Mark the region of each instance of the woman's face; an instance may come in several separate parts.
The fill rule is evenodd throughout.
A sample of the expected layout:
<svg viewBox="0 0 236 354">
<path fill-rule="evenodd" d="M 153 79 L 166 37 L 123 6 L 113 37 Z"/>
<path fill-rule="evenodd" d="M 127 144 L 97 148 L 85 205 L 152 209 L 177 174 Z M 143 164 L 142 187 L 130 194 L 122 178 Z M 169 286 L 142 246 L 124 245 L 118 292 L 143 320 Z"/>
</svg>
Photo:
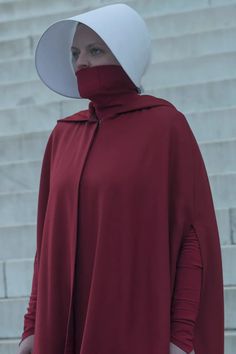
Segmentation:
<svg viewBox="0 0 236 354">
<path fill-rule="evenodd" d="M 72 61 L 75 72 L 84 68 L 102 65 L 109 65 L 111 64 L 116 65 L 120 65 L 118 61 L 103 40 L 92 30 L 87 26 L 79 23 L 75 32 L 71 48 L 72 56 Z"/>
</svg>

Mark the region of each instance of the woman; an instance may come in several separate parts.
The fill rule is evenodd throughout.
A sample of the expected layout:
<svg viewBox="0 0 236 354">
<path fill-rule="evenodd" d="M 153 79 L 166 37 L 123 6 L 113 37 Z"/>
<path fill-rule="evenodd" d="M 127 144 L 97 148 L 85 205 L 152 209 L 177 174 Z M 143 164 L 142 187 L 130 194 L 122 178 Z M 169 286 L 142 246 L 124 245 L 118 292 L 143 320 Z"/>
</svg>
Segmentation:
<svg viewBox="0 0 236 354">
<path fill-rule="evenodd" d="M 183 114 L 166 100 L 147 95 L 141 95 L 141 80 L 150 61 L 150 38 L 144 22 L 132 8 L 123 4 L 116 4 L 97 9 L 53 24 L 42 36 L 36 49 L 36 67 L 43 82 L 52 90 L 62 95 L 75 98 L 86 98 L 90 100 L 88 109 L 58 120 L 48 139 L 42 166 L 38 204 L 37 233 L 37 249 L 35 257 L 32 290 L 18 353 L 51 354 L 135 354 L 223 354 L 224 319 L 223 314 L 223 286 L 220 244 L 212 198 L 205 166 L 195 138 Z"/>
</svg>

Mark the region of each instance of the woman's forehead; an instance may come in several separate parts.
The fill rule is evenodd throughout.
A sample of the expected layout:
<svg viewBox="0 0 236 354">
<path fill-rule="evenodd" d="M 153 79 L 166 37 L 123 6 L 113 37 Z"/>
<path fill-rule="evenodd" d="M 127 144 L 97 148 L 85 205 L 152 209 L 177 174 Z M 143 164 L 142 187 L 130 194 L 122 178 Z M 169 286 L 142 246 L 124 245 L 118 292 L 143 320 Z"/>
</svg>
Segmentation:
<svg viewBox="0 0 236 354">
<path fill-rule="evenodd" d="M 78 24 L 74 35 L 72 45 L 75 46 L 79 44 L 82 46 L 85 45 L 90 44 L 89 42 L 94 43 L 92 42 L 97 42 L 103 44 L 104 42 L 101 38 L 97 33 L 87 26 L 83 24 Z"/>
</svg>

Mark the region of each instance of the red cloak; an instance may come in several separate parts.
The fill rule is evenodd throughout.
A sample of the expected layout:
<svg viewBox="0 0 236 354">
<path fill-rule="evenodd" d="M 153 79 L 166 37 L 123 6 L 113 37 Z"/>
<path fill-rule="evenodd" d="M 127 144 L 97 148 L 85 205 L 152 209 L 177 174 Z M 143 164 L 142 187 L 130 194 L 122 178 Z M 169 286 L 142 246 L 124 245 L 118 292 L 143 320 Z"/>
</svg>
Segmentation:
<svg viewBox="0 0 236 354">
<path fill-rule="evenodd" d="M 83 210 L 83 205 L 79 205 L 79 186 L 85 164 L 96 157 L 94 175 L 94 192 L 91 201 L 95 211 L 90 215 L 84 215 L 83 222 L 92 223 L 96 234 L 96 252 L 90 293 L 85 336 L 80 354 L 169 354 L 170 330 L 170 312 L 176 272 L 176 266 L 183 236 L 193 225 L 199 240 L 203 264 L 203 274 L 199 312 L 195 328 L 194 341 L 195 354 L 224 354 L 224 318 L 222 266 L 220 244 L 213 202 L 206 170 L 198 145 L 185 117 L 168 101 L 150 96 L 126 92 L 117 97 L 117 101 L 104 107 L 90 104 L 89 109 L 59 120 L 50 135 L 46 148 L 42 165 L 38 203 L 37 228 L 37 251 L 35 256 L 34 275 L 31 295 L 22 338 L 34 333 L 34 354 L 64 354 L 68 345 L 71 314 L 78 226 L 78 211 Z"/>
</svg>

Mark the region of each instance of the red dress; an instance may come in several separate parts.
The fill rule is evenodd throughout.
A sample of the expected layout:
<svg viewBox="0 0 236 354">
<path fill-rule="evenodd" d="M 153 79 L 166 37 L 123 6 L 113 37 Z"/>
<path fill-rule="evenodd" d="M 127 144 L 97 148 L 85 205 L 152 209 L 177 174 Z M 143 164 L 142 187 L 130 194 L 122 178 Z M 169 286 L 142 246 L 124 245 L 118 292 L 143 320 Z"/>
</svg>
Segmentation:
<svg viewBox="0 0 236 354">
<path fill-rule="evenodd" d="M 192 341 L 196 354 L 223 354 L 223 285 L 220 246 L 213 203 L 206 171 L 198 146 L 185 118 L 175 107 L 165 100 L 146 95 L 137 96 L 125 83 L 118 80 L 113 98 L 105 94 L 95 98 L 90 111 L 79 112 L 64 119 L 59 120 L 48 141 L 42 167 L 38 207 L 37 232 L 37 254 L 31 295 L 22 338 L 35 332 L 34 354 L 67 354 L 69 349 L 82 354 L 158 354 L 168 354 L 171 340 L 187 351 L 192 350 Z M 90 68 L 88 81 L 93 89 L 95 78 L 107 82 L 107 78 L 121 77 L 105 66 Z M 203 268 L 198 254 L 194 256 L 198 246 L 189 233 L 192 224 L 200 245 Z M 201 284 L 201 299 L 197 306 Z M 201 269 L 203 273 L 202 282 L 199 277 Z M 71 318 L 74 313 L 74 327 Z M 99 120 L 94 117 L 94 109 Z M 75 334 L 73 344 L 73 329 Z"/>
<path fill-rule="evenodd" d="M 97 197 L 93 194 L 95 189 L 96 179 L 94 176 L 95 166 L 91 163 L 97 158 L 87 161 L 81 180 L 80 189 L 79 205 L 83 206 L 79 213 L 79 221 L 76 265 L 73 312 L 70 334 L 70 338 L 71 347 L 67 353 L 79 354 L 83 337 L 83 332 L 86 336 L 86 331 L 84 331 L 86 324 L 86 316 L 88 309 L 88 304 L 96 250 L 96 232 L 95 227 L 92 223 L 83 222 L 89 214 L 93 221 L 93 213 L 96 213 L 95 207 L 90 201 Z M 202 269 L 202 263 L 199 245 L 197 235 L 192 227 L 188 234 L 184 237 L 177 266 L 176 281 L 172 304 L 171 319 L 171 336 L 170 341 L 189 354 L 193 348 L 194 327 L 198 312 L 198 308 L 200 296 Z"/>
</svg>

